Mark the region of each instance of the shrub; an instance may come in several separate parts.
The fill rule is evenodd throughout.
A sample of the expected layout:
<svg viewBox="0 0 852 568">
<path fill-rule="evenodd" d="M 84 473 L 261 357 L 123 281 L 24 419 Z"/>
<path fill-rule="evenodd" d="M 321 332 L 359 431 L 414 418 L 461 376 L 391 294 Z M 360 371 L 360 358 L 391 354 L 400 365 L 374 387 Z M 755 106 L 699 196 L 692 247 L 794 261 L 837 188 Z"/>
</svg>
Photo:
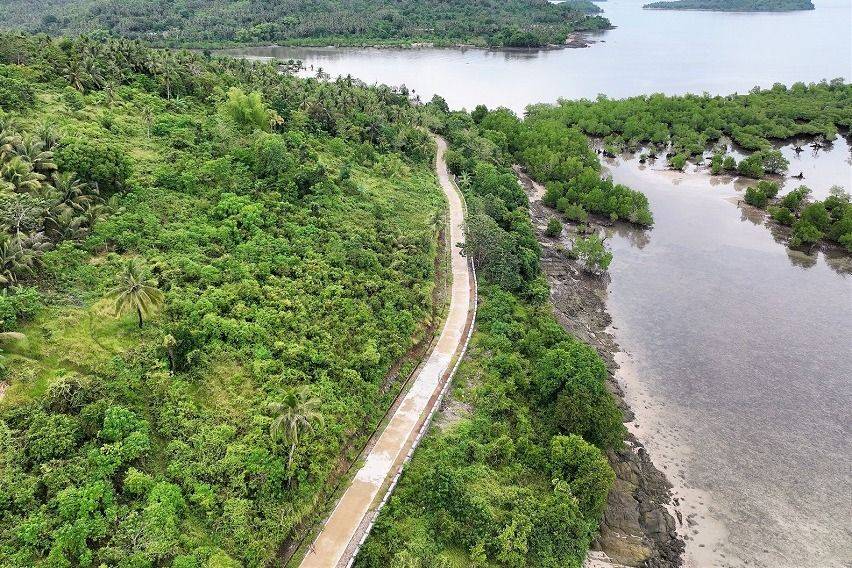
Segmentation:
<svg viewBox="0 0 852 568">
<path fill-rule="evenodd" d="M 21 287 L 19 288 L 7 289 L 0 293 L 0 331 L 8 330 L 15 326 L 19 321 L 33 318 L 43 306 L 41 296 L 35 288 L 29 287 Z"/>
<path fill-rule="evenodd" d="M 612 253 L 607 249 L 602 239 L 597 235 L 591 235 L 588 237 L 580 237 L 575 240 L 571 250 L 572 256 L 580 260 L 588 271 L 595 273 L 606 271 L 613 257 Z"/>
<path fill-rule="evenodd" d="M 742 160 L 737 167 L 738 172 L 743 176 L 758 179 L 764 175 L 764 169 L 762 157 L 757 153 L 755 153 Z"/>
<path fill-rule="evenodd" d="M 779 191 L 779 187 L 778 183 L 770 181 L 764 180 L 760 180 L 755 187 L 759 190 L 769 199 L 775 198 Z"/>
<path fill-rule="evenodd" d="M 787 207 L 781 206 L 769 207 L 770 216 L 773 220 L 784 225 L 790 226 L 794 223 L 796 219 L 793 213 Z"/>
<path fill-rule="evenodd" d="M 70 86 L 68 86 L 63 90 L 62 97 L 63 102 L 73 111 L 78 111 L 83 109 L 86 103 L 85 98 L 82 93 Z"/>
<path fill-rule="evenodd" d="M 716 175 L 721 174 L 724 169 L 724 165 L 723 167 L 725 157 L 724 154 L 717 153 L 712 156 L 711 161 L 711 174 Z"/>
<path fill-rule="evenodd" d="M 35 102 L 35 93 L 32 84 L 24 80 L 15 78 L 4 77 L 0 76 L 0 109 L 22 111 L 31 108 Z"/>
<path fill-rule="evenodd" d="M 800 210 L 805 200 L 810 193 L 810 189 L 805 186 L 801 186 L 793 190 L 781 198 L 780 205 L 789 209 L 792 213 Z"/>
<path fill-rule="evenodd" d="M 786 171 L 788 167 L 789 163 L 786 158 L 784 158 L 781 152 L 776 150 L 763 150 L 756 153 L 760 160 L 763 168 L 765 172 L 778 174 Z"/>
<path fill-rule="evenodd" d="M 767 197 L 762 190 L 756 187 L 750 187 L 745 190 L 744 200 L 751 205 L 760 208 L 764 208 L 768 201 Z"/>
<path fill-rule="evenodd" d="M 562 210 L 568 220 L 584 223 L 588 221 L 588 214 L 585 210 L 581 205 L 573 204 L 567 204 Z"/>
<path fill-rule="evenodd" d="M 794 223 L 792 233 L 789 242 L 789 247 L 796 248 L 810 247 L 818 242 L 822 238 L 823 234 L 817 227 L 808 221 L 801 219 Z"/>
<path fill-rule="evenodd" d="M 679 153 L 674 156 L 670 159 L 669 164 L 672 169 L 679 170 L 683 170 L 686 164 L 687 160 L 687 155 L 683 153 Z"/>
<path fill-rule="evenodd" d="M 562 232 L 563 227 L 560 221 L 553 216 L 548 222 L 547 226 L 545 230 L 545 235 L 549 237 L 554 238 L 560 236 Z"/>
<path fill-rule="evenodd" d="M 63 141 L 56 152 L 56 163 L 62 171 L 75 171 L 82 180 L 97 187 L 102 196 L 108 196 L 124 189 L 132 171 L 130 158 L 124 150 L 116 145 L 85 138 L 76 138 Z"/>
<path fill-rule="evenodd" d="M 828 230 L 831 224 L 831 219 L 827 210 L 824 204 L 820 202 L 816 202 L 808 205 L 804 208 L 801 214 L 801 220 L 811 224 L 820 231 L 823 232 Z"/>
<path fill-rule="evenodd" d="M 586 442 L 583 438 L 573 434 L 566 436 L 560 435 L 552 437 L 550 459 L 553 478 L 568 482 L 572 494 L 578 498 L 580 509 L 586 518 L 598 520 L 605 509 L 608 492 L 614 481 L 615 477 L 606 457 L 599 448 Z"/>
</svg>

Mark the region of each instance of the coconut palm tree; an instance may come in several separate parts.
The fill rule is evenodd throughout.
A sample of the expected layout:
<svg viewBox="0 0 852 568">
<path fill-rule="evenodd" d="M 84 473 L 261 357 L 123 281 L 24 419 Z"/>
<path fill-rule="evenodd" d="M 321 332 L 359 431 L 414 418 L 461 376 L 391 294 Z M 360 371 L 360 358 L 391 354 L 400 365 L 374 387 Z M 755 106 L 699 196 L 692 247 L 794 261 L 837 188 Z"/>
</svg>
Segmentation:
<svg viewBox="0 0 852 568">
<path fill-rule="evenodd" d="M 137 314 L 139 327 L 143 327 L 143 318 L 162 306 L 164 299 L 164 295 L 157 287 L 156 281 L 147 278 L 142 265 L 137 259 L 131 258 L 125 264 L 118 276 L 116 286 L 108 292 L 107 297 L 115 300 L 115 311 L 116 317 L 133 312 Z"/>
<path fill-rule="evenodd" d="M 35 137 L 29 137 L 23 138 L 17 143 L 14 149 L 14 153 L 30 164 L 33 170 L 39 173 L 50 175 L 58 169 L 54 161 L 54 153 L 46 148 L 45 142 Z"/>
<path fill-rule="evenodd" d="M 23 274 L 32 274 L 37 261 L 36 255 L 40 252 L 41 243 L 34 239 L 33 240 L 39 250 L 34 250 L 28 241 L 25 247 L 24 240 L 19 237 L 10 237 L 0 232 L 0 286 L 15 284 Z"/>
<path fill-rule="evenodd" d="M 62 210 L 69 209 L 78 212 L 85 212 L 97 199 L 97 190 L 83 182 L 72 172 L 64 172 L 54 176 L 54 181 L 53 185 L 58 195 L 58 200 L 57 207 Z"/>
<path fill-rule="evenodd" d="M 33 171 L 30 163 L 16 155 L 7 161 L 0 168 L 0 178 L 4 186 L 18 192 L 28 191 L 33 192 L 37 191 L 42 187 L 42 182 L 46 179 L 46 175 Z"/>
<path fill-rule="evenodd" d="M 85 68 L 78 59 L 69 61 L 64 70 L 64 75 L 69 84 L 76 89 L 81 92 L 85 91 L 86 84 L 90 79 L 87 75 Z"/>
<path fill-rule="evenodd" d="M 323 416 L 318 410 L 321 401 L 311 394 L 310 386 L 304 385 L 289 389 L 282 402 L 269 404 L 269 410 L 275 416 L 270 426 L 270 433 L 273 439 L 281 438 L 290 445 L 287 465 L 288 473 L 291 469 L 295 450 L 299 442 L 299 437 L 304 431 L 313 427 L 315 423 L 323 424 Z"/>
</svg>

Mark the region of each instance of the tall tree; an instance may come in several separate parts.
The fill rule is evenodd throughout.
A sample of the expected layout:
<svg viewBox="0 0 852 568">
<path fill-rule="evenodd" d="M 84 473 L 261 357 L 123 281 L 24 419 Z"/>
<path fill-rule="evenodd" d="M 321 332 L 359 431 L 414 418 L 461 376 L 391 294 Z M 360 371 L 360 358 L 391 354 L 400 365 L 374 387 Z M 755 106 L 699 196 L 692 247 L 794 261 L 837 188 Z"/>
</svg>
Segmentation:
<svg viewBox="0 0 852 568">
<path fill-rule="evenodd" d="M 132 258 L 127 261 L 118 277 L 116 286 L 109 292 L 107 297 L 115 300 L 115 312 L 117 317 L 127 313 L 136 312 L 138 319 L 140 329 L 143 325 L 143 315 L 147 316 L 161 306 L 164 301 L 164 295 L 157 287 L 157 282 L 148 278 L 141 263 L 136 258 Z"/>
<path fill-rule="evenodd" d="M 274 419 L 270 426 L 270 433 L 274 440 L 280 438 L 290 445 L 288 460 L 288 474 L 291 469 L 295 450 L 299 442 L 299 438 L 304 431 L 313 427 L 315 423 L 323 424 L 323 416 L 319 411 L 320 399 L 312 395 L 309 384 L 289 389 L 281 403 L 270 403 L 269 408 L 270 412 L 274 414 Z"/>
</svg>

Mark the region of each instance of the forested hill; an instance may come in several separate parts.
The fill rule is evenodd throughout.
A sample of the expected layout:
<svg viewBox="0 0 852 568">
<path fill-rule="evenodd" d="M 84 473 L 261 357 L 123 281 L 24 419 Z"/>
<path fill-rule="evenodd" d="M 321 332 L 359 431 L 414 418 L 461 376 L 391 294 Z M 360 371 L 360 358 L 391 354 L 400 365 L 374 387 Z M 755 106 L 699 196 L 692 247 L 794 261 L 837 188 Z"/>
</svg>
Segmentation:
<svg viewBox="0 0 852 568">
<path fill-rule="evenodd" d="M 811 0 L 675 0 L 655 2 L 645 5 L 644 8 L 657 9 L 725 11 L 738 12 L 773 12 L 807 10 L 815 9 L 814 5 Z"/>
<path fill-rule="evenodd" d="M 1 28 L 47 33 L 53 35 L 74 35 L 102 30 L 120 36 L 147 40 L 161 45 L 208 47 L 238 43 L 265 44 L 357 45 L 424 42 L 505 46 L 537 46 L 563 43 L 571 31 L 605 29 L 610 23 L 604 18 L 593 15 L 601 10 L 588 0 L 572 0 L 554 5 L 546 0 L 447 0 L 442 2 L 370 0 L 177 0 L 168 2 L 147 0 L 0 0 Z"/>
<path fill-rule="evenodd" d="M 265 566 L 303 524 L 316 518 L 315 504 L 339 467 L 378 422 L 401 386 L 393 367 L 438 317 L 441 296 L 435 291 L 440 227 L 444 205 L 433 171 L 434 147 L 406 93 L 383 87 L 369 88 L 347 79 L 327 83 L 281 75 L 275 65 L 148 49 L 128 40 L 52 39 L 0 33 L 0 563 L 3 567 L 64 566 Z"/>
</svg>

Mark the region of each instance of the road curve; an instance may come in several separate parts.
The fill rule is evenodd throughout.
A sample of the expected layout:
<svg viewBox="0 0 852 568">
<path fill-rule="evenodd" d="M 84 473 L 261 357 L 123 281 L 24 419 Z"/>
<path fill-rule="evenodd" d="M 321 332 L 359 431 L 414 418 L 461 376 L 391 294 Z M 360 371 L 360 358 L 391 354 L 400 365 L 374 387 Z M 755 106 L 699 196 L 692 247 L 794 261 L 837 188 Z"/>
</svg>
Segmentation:
<svg viewBox="0 0 852 568">
<path fill-rule="evenodd" d="M 301 568 L 335 568 L 348 566 L 357 551 L 361 538 L 369 532 L 383 498 L 396 477 L 432 410 L 438 402 L 442 389 L 451 376 L 456 359 L 463 353 L 475 313 L 475 284 L 469 262 L 462 256 L 459 243 L 463 242 L 464 205 L 460 194 L 450 178 L 444 157 L 447 146 L 443 138 L 437 137 L 436 172 L 449 206 L 449 229 L 448 242 L 452 243 L 451 251 L 452 280 L 449 310 L 437 343 L 413 380 L 410 389 L 365 458 L 362 466 L 349 485 L 301 563 Z"/>
</svg>

